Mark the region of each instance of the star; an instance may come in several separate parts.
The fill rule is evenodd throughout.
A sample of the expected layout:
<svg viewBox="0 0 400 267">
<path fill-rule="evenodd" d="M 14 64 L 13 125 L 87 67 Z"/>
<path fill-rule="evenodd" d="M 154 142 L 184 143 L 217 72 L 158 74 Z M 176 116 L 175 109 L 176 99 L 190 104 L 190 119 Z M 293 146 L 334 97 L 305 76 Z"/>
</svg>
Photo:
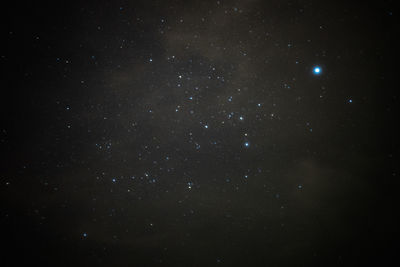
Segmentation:
<svg viewBox="0 0 400 267">
<path fill-rule="evenodd" d="M 317 66 L 316 65 L 313 69 L 313 73 L 316 75 L 317 75 L 321 74 L 322 70 L 321 67 Z"/>
<path fill-rule="evenodd" d="M 192 189 L 193 186 L 193 182 L 188 182 L 187 185 L 188 189 Z"/>
</svg>

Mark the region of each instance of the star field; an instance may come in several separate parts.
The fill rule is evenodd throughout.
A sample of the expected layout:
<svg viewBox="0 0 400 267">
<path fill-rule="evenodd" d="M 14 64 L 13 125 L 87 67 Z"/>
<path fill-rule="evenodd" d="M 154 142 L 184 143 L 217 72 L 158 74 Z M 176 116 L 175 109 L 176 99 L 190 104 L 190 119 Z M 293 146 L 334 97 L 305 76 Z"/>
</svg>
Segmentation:
<svg viewBox="0 0 400 267">
<path fill-rule="evenodd" d="M 369 6 L 333 1 L 222 1 L 106 1 L 10 7 L 4 20 L 2 35 L 7 47 L 2 53 L 1 62 L 7 69 L 3 84 L 1 137 L 1 223 L 7 249 L 5 259 L 5 266 L 20 266 L 33 263 L 48 266 L 362 266 L 366 263 L 394 263 L 394 241 L 398 235 L 394 206 L 398 184 L 398 136 L 396 112 L 399 100 L 394 78 L 394 18 L 392 1 L 377 1 Z"/>
</svg>

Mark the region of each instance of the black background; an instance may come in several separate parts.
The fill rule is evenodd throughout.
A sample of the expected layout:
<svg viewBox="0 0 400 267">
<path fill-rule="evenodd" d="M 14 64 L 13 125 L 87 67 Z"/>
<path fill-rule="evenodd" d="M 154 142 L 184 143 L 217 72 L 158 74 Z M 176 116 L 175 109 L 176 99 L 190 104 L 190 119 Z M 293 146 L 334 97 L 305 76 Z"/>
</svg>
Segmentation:
<svg viewBox="0 0 400 267">
<path fill-rule="evenodd" d="M 3 82 L 1 88 L 1 174 L 0 178 L 1 266 L 8 266 L 216 266 L 364 266 L 371 263 L 388 266 L 399 262 L 394 247 L 398 234 L 396 202 L 399 188 L 398 113 L 396 14 L 391 1 L 358 2 L 354 1 L 103 1 L 18 3 L 2 8 L 2 48 Z M 318 76 L 312 72 L 314 66 L 320 66 L 322 71 Z"/>
</svg>

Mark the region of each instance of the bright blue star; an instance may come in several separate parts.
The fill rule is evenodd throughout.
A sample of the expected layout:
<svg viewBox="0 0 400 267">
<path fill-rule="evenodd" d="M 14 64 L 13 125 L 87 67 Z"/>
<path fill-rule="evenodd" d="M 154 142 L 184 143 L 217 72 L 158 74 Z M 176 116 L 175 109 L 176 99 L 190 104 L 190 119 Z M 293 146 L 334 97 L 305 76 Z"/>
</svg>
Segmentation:
<svg viewBox="0 0 400 267">
<path fill-rule="evenodd" d="M 250 143 L 249 142 L 245 142 L 244 145 L 245 147 L 249 147 L 250 145 Z"/>
<path fill-rule="evenodd" d="M 314 67 L 313 72 L 314 74 L 319 75 L 322 71 L 322 70 L 319 66 L 315 66 L 317 67 Z"/>
</svg>

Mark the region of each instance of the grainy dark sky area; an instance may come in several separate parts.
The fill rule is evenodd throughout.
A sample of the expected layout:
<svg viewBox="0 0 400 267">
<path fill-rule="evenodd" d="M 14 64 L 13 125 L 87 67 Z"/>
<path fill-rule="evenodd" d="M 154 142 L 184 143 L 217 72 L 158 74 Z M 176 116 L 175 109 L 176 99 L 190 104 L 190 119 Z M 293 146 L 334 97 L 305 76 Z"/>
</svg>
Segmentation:
<svg viewBox="0 0 400 267">
<path fill-rule="evenodd" d="M 386 267 L 398 260 L 393 244 L 399 239 L 396 202 L 399 188 L 399 133 L 398 128 L 399 94 L 397 86 L 396 37 L 398 15 L 393 8 L 393 1 L 318 1 L 314 0 L 150 1 L 87 1 L 16 4 L 2 9 L 2 66 L 0 145 L 1 152 L 0 201 L 1 243 L 6 246 L 1 251 L 0 266 L 112 266 L 365 266 L 368 262 Z"/>
</svg>

